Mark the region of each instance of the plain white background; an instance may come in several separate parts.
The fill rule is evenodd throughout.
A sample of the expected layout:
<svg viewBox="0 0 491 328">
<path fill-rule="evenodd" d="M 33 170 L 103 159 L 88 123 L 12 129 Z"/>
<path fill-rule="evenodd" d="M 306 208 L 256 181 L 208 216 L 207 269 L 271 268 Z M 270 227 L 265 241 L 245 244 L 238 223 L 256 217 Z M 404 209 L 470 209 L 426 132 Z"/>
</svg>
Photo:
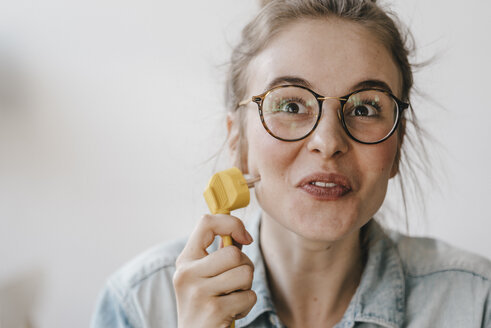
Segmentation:
<svg viewBox="0 0 491 328">
<path fill-rule="evenodd" d="M 223 144 L 225 133 L 223 98 L 224 66 L 241 28 L 258 9 L 254 1 L 109 1 L 15 0 L 0 3 L 0 328 L 37 327 L 87 327 L 97 295 L 107 277 L 125 262 L 152 245 L 187 234 L 207 208 L 200 194 L 213 170 L 214 161 L 207 161 Z M 438 160 L 432 164 L 433 174 L 439 177 L 437 182 L 423 183 L 427 207 L 427 217 L 410 217 L 411 233 L 436 237 L 468 250 L 491 258 L 491 218 L 487 207 L 491 194 L 490 161 L 491 89 L 490 2 L 481 0 L 457 1 L 397 0 L 392 7 L 412 29 L 419 47 L 418 62 L 437 55 L 433 63 L 416 74 L 416 86 L 431 96 L 414 98 L 415 108 L 437 141 L 429 146 L 430 154 Z M 226 156 L 222 156 L 217 166 L 227 167 Z"/>
</svg>

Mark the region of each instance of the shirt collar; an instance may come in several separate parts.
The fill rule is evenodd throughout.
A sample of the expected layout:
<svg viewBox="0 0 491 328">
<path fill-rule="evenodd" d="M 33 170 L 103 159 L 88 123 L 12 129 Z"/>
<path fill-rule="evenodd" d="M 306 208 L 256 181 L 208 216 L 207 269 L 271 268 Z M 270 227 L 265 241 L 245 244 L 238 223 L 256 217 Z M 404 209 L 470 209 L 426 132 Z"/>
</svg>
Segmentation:
<svg viewBox="0 0 491 328">
<path fill-rule="evenodd" d="M 355 322 L 369 322 L 384 327 L 400 327 L 403 325 L 405 309 L 405 278 L 402 263 L 396 247 L 392 241 L 384 232 L 378 223 L 372 219 L 368 224 L 367 229 L 368 244 L 367 261 L 358 287 L 343 318 L 342 322 L 350 323 Z"/>
<path fill-rule="evenodd" d="M 260 211 L 252 217 L 245 224 L 247 229 L 253 238 L 254 242 L 248 246 L 244 246 L 244 252 L 254 264 L 254 276 L 252 286 L 252 290 L 254 290 L 257 296 L 257 302 L 247 316 L 236 321 L 236 327 L 238 328 L 247 326 L 264 313 L 271 312 L 275 312 L 274 306 L 268 285 L 265 267 L 262 254 L 259 235 L 261 219 L 261 213 Z"/>
<path fill-rule="evenodd" d="M 403 268 L 399 255 L 395 246 L 376 221 L 372 220 L 367 225 L 368 243 L 367 261 L 358 287 L 341 321 L 335 328 L 352 327 L 355 322 L 369 322 L 384 327 L 394 328 L 402 326 L 404 320 L 405 298 L 405 288 Z M 247 228 L 255 241 L 249 246 L 244 246 L 244 252 L 254 264 L 255 268 L 252 289 L 256 292 L 257 298 L 256 304 L 246 317 L 236 321 L 236 328 L 245 327 L 251 323 L 264 313 L 275 312 L 274 306 L 268 286 L 266 272 L 261 250 L 259 235 L 261 218 L 260 212 L 249 219 L 246 223 Z"/>
</svg>

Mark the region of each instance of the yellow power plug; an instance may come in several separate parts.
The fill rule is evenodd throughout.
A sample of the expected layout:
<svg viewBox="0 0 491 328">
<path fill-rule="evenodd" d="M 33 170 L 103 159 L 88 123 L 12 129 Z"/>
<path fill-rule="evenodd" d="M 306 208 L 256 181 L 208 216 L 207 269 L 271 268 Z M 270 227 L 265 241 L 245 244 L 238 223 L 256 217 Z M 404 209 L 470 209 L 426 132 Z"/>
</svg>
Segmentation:
<svg viewBox="0 0 491 328">
<path fill-rule="evenodd" d="M 212 176 L 204 192 L 204 198 L 212 214 L 230 214 L 231 211 L 247 206 L 250 200 L 250 195 L 249 188 L 253 186 L 255 182 L 259 181 L 259 178 L 252 179 L 248 181 L 245 179 L 241 171 L 238 168 L 234 167 L 217 173 Z M 230 236 L 222 236 L 223 246 L 229 246 L 233 244 Z"/>
<path fill-rule="evenodd" d="M 212 176 L 204 192 L 204 198 L 212 214 L 230 214 L 231 211 L 247 206 L 250 201 L 250 194 L 249 190 L 260 178 L 258 177 L 250 180 L 246 180 L 239 169 L 235 167 L 216 173 Z M 225 236 L 221 235 L 222 241 L 224 247 L 232 245 L 232 238 L 229 236 Z M 235 323 L 232 321 L 231 328 L 235 328 Z"/>
</svg>

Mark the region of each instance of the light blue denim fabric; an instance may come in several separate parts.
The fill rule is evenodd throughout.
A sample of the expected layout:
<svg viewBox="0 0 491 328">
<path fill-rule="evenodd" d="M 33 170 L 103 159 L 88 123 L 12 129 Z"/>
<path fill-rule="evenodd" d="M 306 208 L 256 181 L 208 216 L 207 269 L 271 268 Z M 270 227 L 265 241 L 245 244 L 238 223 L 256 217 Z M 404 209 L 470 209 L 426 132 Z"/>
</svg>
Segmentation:
<svg viewBox="0 0 491 328">
<path fill-rule="evenodd" d="M 438 327 L 491 327 L 491 262 L 478 256 L 452 247 L 442 242 L 426 238 L 412 238 L 393 232 L 384 232 L 376 222 L 372 220 L 369 234 L 370 242 L 367 261 L 360 284 L 342 319 L 335 328 L 358 327 L 409 327 L 413 328 Z M 153 248 L 129 263 L 111 277 L 101 295 L 92 320 L 92 328 L 113 328 L 117 327 L 146 328 L 177 327 L 176 303 L 172 280 L 175 269 L 175 261 L 185 244 L 185 239 Z M 256 265 L 252 289 L 257 293 L 257 303 L 246 317 L 236 321 L 236 328 L 247 327 L 284 327 L 277 316 L 268 287 L 259 241 L 260 215 L 245 224 L 254 239 L 254 243 L 242 249 Z M 209 250 L 216 249 L 216 243 Z"/>
</svg>

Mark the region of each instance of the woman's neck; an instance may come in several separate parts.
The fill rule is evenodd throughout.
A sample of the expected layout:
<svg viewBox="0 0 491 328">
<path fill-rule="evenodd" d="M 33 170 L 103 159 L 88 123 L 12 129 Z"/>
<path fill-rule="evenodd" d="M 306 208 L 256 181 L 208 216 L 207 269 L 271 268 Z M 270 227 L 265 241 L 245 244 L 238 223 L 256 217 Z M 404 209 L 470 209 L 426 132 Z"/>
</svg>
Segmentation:
<svg viewBox="0 0 491 328">
<path fill-rule="evenodd" d="M 269 286 L 276 309 L 283 323 L 290 327 L 323 326 L 333 326 L 340 321 L 359 283 L 363 269 L 363 262 L 359 239 L 359 230 L 340 240 L 332 242 L 306 240 L 300 236 L 286 229 L 273 219 L 268 217 L 264 213 L 262 222 L 260 235 L 262 251 L 265 263 Z"/>
</svg>

